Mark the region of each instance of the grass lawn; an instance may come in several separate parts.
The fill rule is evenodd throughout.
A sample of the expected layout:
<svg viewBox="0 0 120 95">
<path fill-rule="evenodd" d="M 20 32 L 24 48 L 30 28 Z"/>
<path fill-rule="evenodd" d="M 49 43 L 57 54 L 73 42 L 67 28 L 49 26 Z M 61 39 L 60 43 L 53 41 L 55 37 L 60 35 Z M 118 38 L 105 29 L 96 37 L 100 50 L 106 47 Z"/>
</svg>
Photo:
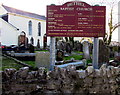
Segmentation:
<svg viewBox="0 0 120 95">
<path fill-rule="evenodd" d="M 73 51 L 76 53 L 82 53 L 84 52 L 77 51 Z"/>
<path fill-rule="evenodd" d="M 18 64 L 13 60 L 5 57 L 3 57 L 2 60 L 2 68 L 1 66 L 0 70 L 4 70 L 6 68 L 14 68 L 18 70 L 19 68 L 24 67 L 22 65 Z"/>
<path fill-rule="evenodd" d="M 21 61 L 33 67 L 35 67 L 35 61 Z"/>
<path fill-rule="evenodd" d="M 2 65 L 0 68 L 0 72 L 1 71 L 7 68 L 14 68 L 18 70 L 20 68 L 24 66 L 20 64 L 17 64 L 14 60 L 4 57 L 2 59 L 2 63 L 1 61 Z M 35 65 L 35 61 L 23 61 L 24 63 L 29 65 L 33 67 L 34 69 Z"/>
<path fill-rule="evenodd" d="M 83 55 L 77 55 L 76 54 L 66 57 L 64 57 L 64 60 L 71 60 L 69 59 L 74 58 L 76 60 L 82 60 L 83 59 Z"/>
<path fill-rule="evenodd" d="M 87 60 L 87 63 L 92 63 L 92 59 L 88 59 L 90 60 Z"/>
<path fill-rule="evenodd" d="M 40 52 L 50 52 L 47 50 L 36 50 L 35 53 Z"/>
</svg>

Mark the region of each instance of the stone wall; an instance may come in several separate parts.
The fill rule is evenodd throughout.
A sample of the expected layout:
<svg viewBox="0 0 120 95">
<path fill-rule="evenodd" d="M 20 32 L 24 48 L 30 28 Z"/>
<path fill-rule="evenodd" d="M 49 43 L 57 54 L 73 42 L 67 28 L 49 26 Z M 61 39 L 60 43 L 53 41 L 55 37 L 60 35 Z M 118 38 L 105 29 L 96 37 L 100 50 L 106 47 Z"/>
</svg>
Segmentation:
<svg viewBox="0 0 120 95">
<path fill-rule="evenodd" d="M 96 68 L 96 70 L 91 66 L 90 66 L 85 70 L 75 70 L 75 67 L 71 66 L 70 66 L 65 69 L 61 68 L 56 68 L 54 69 L 56 70 L 47 72 L 45 68 L 41 67 L 36 71 L 30 71 L 28 67 L 21 68 L 17 71 L 14 69 L 7 69 L 4 71 L 0 73 L 1 75 L 2 73 L 2 80 L 3 80 L 2 84 L 3 91 L 3 95 L 46 95 L 52 93 L 59 93 L 63 95 L 67 93 L 80 93 L 85 95 L 92 94 L 115 94 L 120 94 L 120 68 L 111 66 L 108 67 L 107 68 L 105 64 L 101 66 L 101 67 L 98 71 Z"/>
</svg>

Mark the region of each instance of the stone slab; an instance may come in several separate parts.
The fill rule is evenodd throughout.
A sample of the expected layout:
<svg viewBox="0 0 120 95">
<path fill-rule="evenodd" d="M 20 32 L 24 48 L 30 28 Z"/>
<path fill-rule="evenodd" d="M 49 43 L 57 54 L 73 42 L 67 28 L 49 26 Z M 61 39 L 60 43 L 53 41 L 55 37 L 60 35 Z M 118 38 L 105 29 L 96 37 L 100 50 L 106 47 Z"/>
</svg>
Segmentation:
<svg viewBox="0 0 120 95">
<path fill-rule="evenodd" d="M 36 62 L 36 67 L 41 68 L 39 67 L 44 67 L 48 69 L 49 69 L 50 65 L 50 53 L 48 52 L 38 52 L 37 54 L 36 52 L 35 64 Z"/>
</svg>

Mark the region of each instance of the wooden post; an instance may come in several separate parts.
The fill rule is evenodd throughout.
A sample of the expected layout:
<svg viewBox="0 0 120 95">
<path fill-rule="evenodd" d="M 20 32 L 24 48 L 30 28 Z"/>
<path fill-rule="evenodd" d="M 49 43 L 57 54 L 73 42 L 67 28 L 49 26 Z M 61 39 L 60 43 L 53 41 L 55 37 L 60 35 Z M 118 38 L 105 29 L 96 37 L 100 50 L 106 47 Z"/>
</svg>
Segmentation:
<svg viewBox="0 0 120 95">
<path fill-rule="evenodd" d="M 50 71 L 54 70 L 55 62 L 55 37 L 50 37 Z"/>
<path fill-rule="evenodd" d="M 98 65 L 98 61 L 99 49 L 99 39 L 98 38 L 94 38 L 93 49 L 93 57 L 92 64 L 94 68 L 94 69 L 98 69 L 99 68 Z"/>
</svg>

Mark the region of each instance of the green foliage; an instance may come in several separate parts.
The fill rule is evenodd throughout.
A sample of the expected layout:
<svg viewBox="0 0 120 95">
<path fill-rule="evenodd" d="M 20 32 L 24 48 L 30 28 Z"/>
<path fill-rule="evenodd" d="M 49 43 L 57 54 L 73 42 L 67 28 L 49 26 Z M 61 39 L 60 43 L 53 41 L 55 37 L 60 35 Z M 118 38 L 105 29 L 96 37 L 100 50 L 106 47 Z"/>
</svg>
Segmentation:
<svg viewBox="0 0 120 95">
<path fill-rule="evenodd" d="M 87 60 L 87 64 L 92 63 L 92 59 L 88 59 L 90 60 Z"/>
</svg>

